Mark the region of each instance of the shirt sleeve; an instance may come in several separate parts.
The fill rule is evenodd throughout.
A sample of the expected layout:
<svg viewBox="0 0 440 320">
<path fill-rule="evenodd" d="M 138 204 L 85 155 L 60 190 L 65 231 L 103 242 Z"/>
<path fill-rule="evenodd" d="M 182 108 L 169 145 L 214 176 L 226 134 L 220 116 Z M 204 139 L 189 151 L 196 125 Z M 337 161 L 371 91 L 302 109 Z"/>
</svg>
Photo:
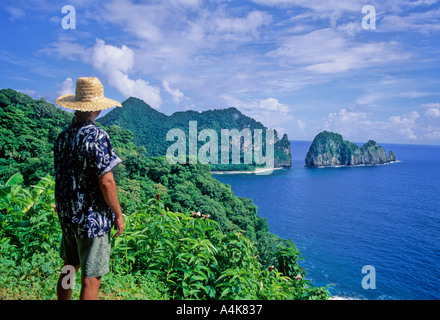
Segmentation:
<svg viewBox="0 0 440 320">
<path fill-rule="evenodd" d="M 93 147 L 89 150 L 92 164 L 93 167 L 95 167 L 98 177 L 110 171 L 123 161 L 116 155 L 111 143 L 109 136 L 106 132 L 99 132 L 93 144 Z"/>
</svg>

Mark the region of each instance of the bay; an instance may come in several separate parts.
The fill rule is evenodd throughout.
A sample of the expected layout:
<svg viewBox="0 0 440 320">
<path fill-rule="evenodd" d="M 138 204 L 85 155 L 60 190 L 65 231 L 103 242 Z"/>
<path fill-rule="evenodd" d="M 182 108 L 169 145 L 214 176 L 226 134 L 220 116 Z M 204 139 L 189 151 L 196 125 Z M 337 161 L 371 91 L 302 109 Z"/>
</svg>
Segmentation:
<svg viewBox="0 0 440 320">
<path fill-rule="evenodd" d="M 348 167 L 312 169 L 304 167 L 304 159 L 311 142 L 305 141 L 291 141 L 293 165 L 291 169 L 277 170 L 270 175 L 238 174 L 213 175 L 216 179 L 231 186 L 236 195 L 251 198 L 258 207 L 258 214 L 268 220 L 270 231 L 283 238 L 292 239 L 305 259 L 300 263 L 306 270 L 307 278 L 316 286 L 330 285 L 330 292 L 335 296 L 346 298 L 379 300 L 384 299 L 415 300 L 440 299 L 440 146 L 381 144 L 387 151 L 393 150 L 399 162 L 378 166 Z M 375 273 L 375 289 L 363 289 L 362 282 L 363 277 L 373 275 L 361 273 L 364 266 L 373 266 Z"/>
</svg>

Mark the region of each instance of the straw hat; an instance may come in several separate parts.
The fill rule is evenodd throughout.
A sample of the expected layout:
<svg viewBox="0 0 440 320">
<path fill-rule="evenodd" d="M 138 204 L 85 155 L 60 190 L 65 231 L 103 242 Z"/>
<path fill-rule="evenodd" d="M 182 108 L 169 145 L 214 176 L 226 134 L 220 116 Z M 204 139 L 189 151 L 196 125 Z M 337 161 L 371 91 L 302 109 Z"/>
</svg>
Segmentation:
<svg viewBox="0 0 440 320">
<path fill-rule="evenodd" d="M 122 107 L 122 105 L 118 102 L 104 97 L 104 90 L 102 85 L 98 78 L 94 77 L 83 77 L 77 79 L 75 94 L 68 94 L 60 96 L 56 100 L 56 104 L 62 107 L 69 109 L 86 112 L 89 111 L 98 111 L 110 108 L 115 106 Z"/>
</svg>

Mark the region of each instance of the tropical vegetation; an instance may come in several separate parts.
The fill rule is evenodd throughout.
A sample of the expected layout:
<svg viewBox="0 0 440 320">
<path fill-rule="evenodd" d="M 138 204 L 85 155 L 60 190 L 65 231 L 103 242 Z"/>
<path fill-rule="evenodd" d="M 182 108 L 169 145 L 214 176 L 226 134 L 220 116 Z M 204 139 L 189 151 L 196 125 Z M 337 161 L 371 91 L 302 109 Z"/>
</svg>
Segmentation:
<svg viewBox="0 0 440 320">
<path fill-rule="evenodd" d="M 210 169 L 218 171 L 245 170 L 253 170 L 259 167 L 264 167 L 265 163 L 259 163 L 252 154 L 251 162 L 245 161 L 243 144 L 241 147 L 239 163 L 232 163 L 232 148 L 229 148 L 229 159 L 228 164 L 221 160 L 222 129 L 237 129 L 239 133 L 244 129 L 249 130 L 252 136 L 258 129 L 262 134 L 262 155 L 266 156 L 266 136 L 267 128 L 261 123 L 241 113 L 238 109 L 233 107 L 221 109 L 208 110 L 199 112 L 191 110 L 176 112 L 168 116 L 154 109 L 142 100 L 131 97 L 122 103 L 123 107 L 115 109 L 98 120 L 105 126 L 117 125 L 133 132 L 134 136 L 133 141 L 136 145 L 146 147 L 146 156 L 165 156 L 170 145 L 174 143 L 167 140 L 167 133 L 171 130 L 180 130 L 185 133 L 186 140 L 185 147 L 189 154 L 189 144 L 190 136 L 189 123 L 194 122 L 197 134 L 195 138 L 198 151 L 207 141 L 197 135 L 204 130 L 215 132 L 218 143 L 218 152 L 217 157 L 209 155 L 210 159 L 216 158 L 216 163 L 209 163 Z M 274 129 L 274 161 L 275 167 L 291 167 L 291 159 L 290 144 L 286 134 L 282 139 L 278 139 L 278 133 Z M 247 150 L 255 151 L 256 140 L 252 137 L 252 145 Z M 232 139 L 228 137 L 228 145 L 232 143 Z"/>
<path fill-rule="evenodd" d="M 230 186 L 221 183 L 212 177 L 209 166 L 202 164 L 169 164 L 164 157 L 147 156 L 146 148 L 133 143 L 134 133 L 115 124 L 104 128 L 110 135 L 116 152 L 124 161 L 113 171 L 117 183 L 126 226 L 123 236 L 113 239 L 111 270 L 101 285 L 101 297 L 105 299 L 328 299 L 328 289 L 314 286 L 307 279 L 305 271 L 300 265 L 301 255 L 292 241 L 282 239 L 271 233 L 266 220 L 258 216 L 255 204 L 249 199 L 235 196 Z M 13 90 L 0 90 L 0 262 L 0 299 L 56 299 L 55 287 L 62 264 L 58 253 L 61 233 L 54 201 L 53 161 L 52 146 L 56 137 L 71 120 L 72 115 L 57 108 L 43 99 L 36 100 Z"/>
</svg>

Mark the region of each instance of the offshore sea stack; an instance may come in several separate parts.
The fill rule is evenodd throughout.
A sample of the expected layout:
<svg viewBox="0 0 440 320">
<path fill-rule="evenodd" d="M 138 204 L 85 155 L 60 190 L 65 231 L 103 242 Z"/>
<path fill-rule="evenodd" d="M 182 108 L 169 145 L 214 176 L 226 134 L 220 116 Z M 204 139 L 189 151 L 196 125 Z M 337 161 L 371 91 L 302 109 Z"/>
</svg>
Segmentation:
<svg viewBox="0 0 440 320">
<path fill-rule="evenodd" d="M 385 164 L 396 161 L 396 157 L 392 150 L 388 155 L 383 147 L 377 145 L 375 141 L 370 140 L 361 147 L 349 141 L 345 141 L 341 135 L 333 132 L 323 131 L 316 136 L 305 158 L 305 167 L 323 167 L 346 166 L 373 165 Z"/>
<path fill-rule="evenodd" d="M 275 140 L 274 153 L 275 154 L 274 165 L 275 168 L 284 167 L 290 167 L 292 166 L 291 145 L 287 134 L 284 134 L 281 140 L 280 139 L 279 141 L 277 136 L 275 136 Z"/>
</svg>

